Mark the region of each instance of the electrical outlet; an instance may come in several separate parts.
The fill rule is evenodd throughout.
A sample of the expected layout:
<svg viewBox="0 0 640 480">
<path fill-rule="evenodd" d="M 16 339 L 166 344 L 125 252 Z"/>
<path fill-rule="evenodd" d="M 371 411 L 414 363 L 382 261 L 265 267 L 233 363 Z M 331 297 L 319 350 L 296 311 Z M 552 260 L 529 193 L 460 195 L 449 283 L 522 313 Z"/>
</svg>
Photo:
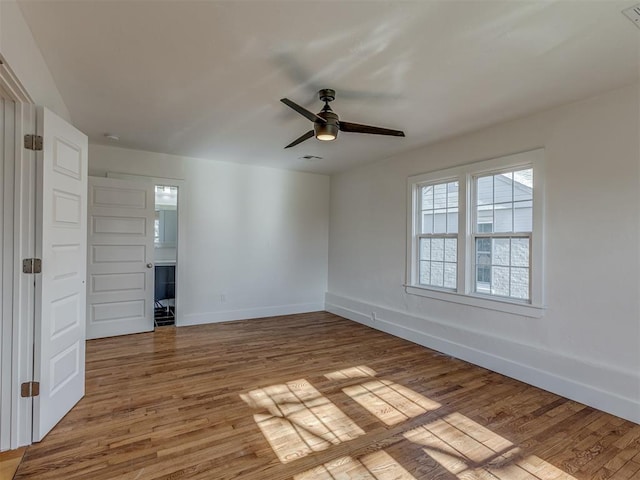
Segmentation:
<svg viewBox="0 0 640 480">
<path fill-rule="evenodd" d="M 371 312 L 371 320 L 375 322 L 377 319 L 376 314 L 375 312 Z"/>
</svg>

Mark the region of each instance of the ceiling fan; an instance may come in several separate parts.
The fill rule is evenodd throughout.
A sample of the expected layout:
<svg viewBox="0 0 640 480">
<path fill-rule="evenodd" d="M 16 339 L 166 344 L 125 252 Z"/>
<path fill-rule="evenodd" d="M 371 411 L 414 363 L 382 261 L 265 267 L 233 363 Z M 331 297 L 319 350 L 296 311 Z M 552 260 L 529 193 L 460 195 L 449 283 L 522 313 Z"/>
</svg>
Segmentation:
<svg viewBox="0 0 640 480">
<path fill-rule="evenodd" d="M 404 132 L 399 130 L 395 130 L 372 126 L 340 121 L 338 115 L 330 108 L 329 103 L 335 99 L 335 91 L 331 89 L 321 89 L 318 93 L 319 99 L 325 103 L 321 112 L 315 114 L 301 106 L 286 98 L 281 99 L 281 102 L 288 106 L 314 123 L 314 128 L 301 136 L 289 144 L 285 148 L 293 147 L 314 136 L 319 140 L 324 141 L 331 141 L 336 139 L 339 131 L 357 133 L 362 133 L 403 137 L 405 136 Z"/>
</svg>

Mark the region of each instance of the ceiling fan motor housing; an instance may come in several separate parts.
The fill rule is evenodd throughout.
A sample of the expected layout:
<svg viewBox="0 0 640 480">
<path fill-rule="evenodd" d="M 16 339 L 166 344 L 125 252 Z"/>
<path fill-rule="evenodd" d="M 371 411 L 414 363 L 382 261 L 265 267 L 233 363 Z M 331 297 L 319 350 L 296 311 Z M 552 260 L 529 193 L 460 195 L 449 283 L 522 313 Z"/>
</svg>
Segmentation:
<svg viewBox="0 0 640 480">
<path fill-rule="evenodd" d="M 324 124 L 318 121 L 314 122 L 314 129 L 316 138 L 322 140 L 324 135 L 326 139 L 330 139 L 327 137 L 334 137 L 330 140 L 336 139 L 339 131 L 339 116 L 332 111 L 325 110 L 316 114 L 326 120 Z"/>
<path fill-rule="evenodd" d="M 320 89 L 318 93 L 319 99 L 324 102 L 331 102 L 336 99 L 335 98 L 335 90 L 331 89 Z"/>
</svg>

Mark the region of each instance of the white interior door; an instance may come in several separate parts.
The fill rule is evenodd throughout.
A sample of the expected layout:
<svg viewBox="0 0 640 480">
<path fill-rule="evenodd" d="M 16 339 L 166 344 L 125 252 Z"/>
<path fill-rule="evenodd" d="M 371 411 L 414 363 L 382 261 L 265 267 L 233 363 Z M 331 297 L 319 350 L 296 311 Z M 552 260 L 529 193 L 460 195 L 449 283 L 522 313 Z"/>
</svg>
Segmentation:
<svg viewBox="0 0 640 480">
<path fill-rule="evenodd" d="M 37 167 L 38 175 L 36 227 L 38 257 L 42 259 L 42 275 L 36 275 L 36 309 L 34 363 L 34 380 L 40 384 L 40 394 L 34 398 L 33 441 L 39 441 L 84 395 L 85 371 L 86 253 L 87 203 L 87 137 L 82 133 L 48 110 L 39 107 L 37 114 L 38 133 L 43 136 L 43 150 L 38 156 Z"/>
<path fill-rule="evenodd" d="M 97 338 L 150 331 L 154 329 L 154 230 L 155 220 L 153 184 L 108 178 L 90 177 L 89 184 L 88 287 L 87 338 Z"/>
</svg>

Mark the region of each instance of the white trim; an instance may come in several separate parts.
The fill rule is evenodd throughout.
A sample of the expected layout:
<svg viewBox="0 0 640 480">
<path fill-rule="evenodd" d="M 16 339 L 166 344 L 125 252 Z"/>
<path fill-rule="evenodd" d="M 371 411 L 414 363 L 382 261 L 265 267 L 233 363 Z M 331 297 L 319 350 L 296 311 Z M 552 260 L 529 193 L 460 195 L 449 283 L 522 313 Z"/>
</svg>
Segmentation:
<svg viewBox="0 0 640 480">
<path fill-rule="evenodd" d="M 287 315 L 314 312 L 326 310 L 324 303 L 305 303 L 253 308 L 237 310 L 231 310 L 202 313 L 185 315 L 180 326 L 189 326 L 222 322 Z"/>
<path fill-rule="evenodd" d="M 538 318 L 544 314 L 544 299 L 543 290 L 544 268 L 543 240 L 544 234 L 544 148 L 539 148 L 500 157 L 441 170 L 408 177 L 407 220 L 406 293 L 457 303 Z M 473 236 L 472 220 L 474 188 L 473 181 L 478 176 L 520 168 L 533 167 L 533 223 L 530 254 L 531 258 L 530 299 L 526 302 L 476 294 L 473 290 L 472 280 Z M 458 250 L 457 291 L 448 291 L 419 284 L 417 277 L 418 261 L 417 229 L 419 224 L 419 190 L 423 185 L 457 181 L 459 186 L 458 219 Z"/>
<path fill-rule="evenodd" d="M 428 287 L 422 287 L 411 285 L 405 285 L 405 291 L 410 294 L 443 301 L 471 306 L 490 310 L 503 312 L 533 318 L 540 318 L 544 316 L 545 306 L 532 305 L 528 303 L 521 303 L 514 300 L 491 297 L 485 297 L 480 294 L 463 294 L 456 292 L 445 290 L 439 290 Z"/>
<path fill-rule="evenodd" d="M 6 450 L 10 449 L 12 416 L 11 408 L 13 391 L 12 384 L 12 372 L 13 308 L 14 300 L 13 296 L 14 286 L 14 235 L 15 174 L 14 169 L 17 146 L 15 137 L 17 111 L 21 105 L 15 103 L 0 86 L 0 115 L 3 120 L 0 124 L 0 155 L 1 163 L 0 180 L 2 184 L 0 188 L 0 256 L 0 264 L 2 268 L 0 280 L 1 293 L 0 298 L 0 367 L 2 373 L 0 377 L 0 450 Z"/>
<path fill-rule="evenodd" d="M 105 174 L 109 178 L 114 178 L 126 180 L 135 180 L 147 182 L 152 182 L 156 185 L 160 185 L 173 186 L 178 188 L 177 212 L 178 220 L 178 235 L 175 266 L 176 264 L 175 307 L 175 326 L 189 325 L 191 323 L 185 323 L 184 309 L 180 301 L 180 289 L 187 284 L 186 280 L 187 250 L 187 198 L 186 189 L 187 182 L 182 179 L 165 178 L 115 172 L 110 171 Z"/>
<path fill-rule="evenodd" d="M 19 81 L 0 53 L 0 87 L 4 89 L 11 99 L 17 103 L 34 105 L 34 101 Z"/>
<path fill-rule="evenodd" d="M 0 449 L 13 449 L 32 443 L 32 413 L 33 399 L 20 397 L 20 383 L 33 380 L 34 288 L 33 276 L 25 275 L 21 273 L 21 259 L 35 256 L 35 152 L 24 149 L 22 145 L 24 134 L 35 133 L 36 125 L 33 101 L 4 60 L 0 56 L 0 89 L 4 95 L 15 102 L 15 156 L 10 160 L 13 164 L 13 268 L 12 320 L 10 336 L 11 352 L 8 362 L 3 362 L 1 374 L 3 379 L 10 378 L 11 391 L 9 397 L 11 403 L 7 405 L 5 395 L 0 408 L 3 412 L 10 412 L 10 439 L 2 438 Z"/>
<path fill-rule="evenodd" d="M 327 292 L 325 302 L 327 311 L 368 326 L 483 367 L 634 422 L 640 423 L 640 401 L 637 397 L 637 386 L 640 381 L 640 374 L 636 371 L 627 371 L 579 358 L 571 357 L 534 345 L 521 343 L 481 331 L 465 329 L 455 325 L 440 322 L 436 319 L 415 315 Z M 595 384 L 594 379 L 602 380 Z"/>
</svg>

